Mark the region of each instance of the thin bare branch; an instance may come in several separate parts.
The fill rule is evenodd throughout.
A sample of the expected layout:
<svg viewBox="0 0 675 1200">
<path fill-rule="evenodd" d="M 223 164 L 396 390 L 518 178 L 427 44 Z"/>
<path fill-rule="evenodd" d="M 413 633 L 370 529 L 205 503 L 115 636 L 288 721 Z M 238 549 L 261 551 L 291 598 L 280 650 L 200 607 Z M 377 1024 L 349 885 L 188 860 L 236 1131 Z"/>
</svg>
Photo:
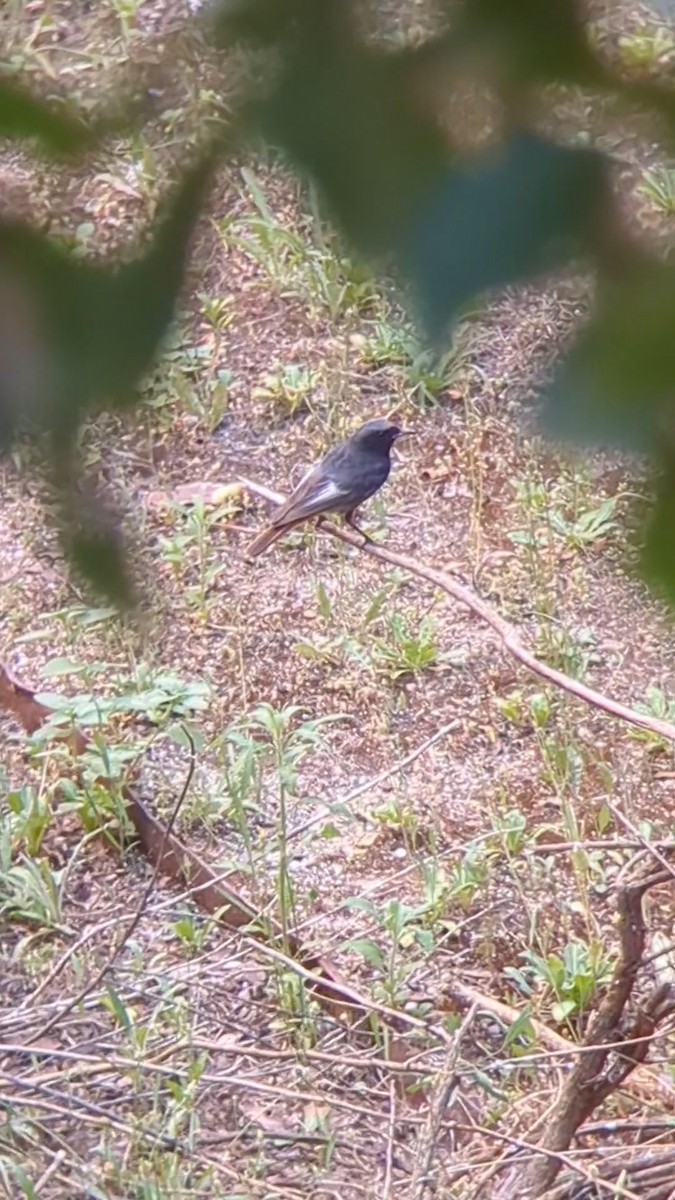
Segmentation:
<svg viewBox="0 0 675 1200">
<path fill-rule="evenodd" d="M 322 519 L 317 525 L 320 530 L 377 560 L 402 569 L 432 584 L 474 613 L 497 634 L 505 650 L 531 672 L 588 705 L 635 727 L 644 729 L 675 743 L 675 724 L 637 711 L 587 686 L 570 676 L 547 665 L 526 648 L 514 627 L 469 588 L 459 583 L 446 572 L 427 565 L 410 556 L 398 553 L 364 539 L 353 532 Z M 242 477 L 240 482 L 248 491 L 276 504 L 282 503 L 286 497 L 254 481 Z"/>
</svg>

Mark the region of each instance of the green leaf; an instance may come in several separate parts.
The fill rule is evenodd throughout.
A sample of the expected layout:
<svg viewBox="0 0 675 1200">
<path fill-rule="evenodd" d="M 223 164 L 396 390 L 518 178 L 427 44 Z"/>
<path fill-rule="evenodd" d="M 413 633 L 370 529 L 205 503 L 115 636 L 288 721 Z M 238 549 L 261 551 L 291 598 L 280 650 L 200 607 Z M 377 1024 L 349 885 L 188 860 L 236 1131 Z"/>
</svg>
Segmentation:
<svg viewBox="0 0 675 1200">
<path fill-rule="evenodd" d="M 60 155 L 70 155 L 88 147 L 94 139 L 92 131 L 74 114 L 70 114 L 63 107 L 61 111 L 34 97 L 9 79 L 2 79 L 0 83 L 0 138 L 36 138 L 47 150 Z"/>
<path fill-rule="evenodd" d="M 166 205 L 149 248 L 121 267 L 115 260 L 103 265 L 73 260 L 65 249 L 45 235 L 13 223 L 0 223 L 0 284 L 5 311 L 10 310 L 11 322 L 1 349 L 10 355 L 19 338 L 21 355 L 10 357 L 10 371 L 4 371 L 0 396 L 0 439 L 7 443 L 27 417 L 51 429 L 60 444 L 67 444 L 84 410 L 107 399 L 129 405 L 134 385 L 150 362 L 171 319 L 181 283 L 188 244 L 211 168 L 210 156 L 188 172 Z"/>
<path fill-rule="evenodd" d="M 130 606 L 134 601 L 134 592 L 122 543 L 116 531 L 108 531 L 104 529 L 80 529 L 75 531 L 68 525 L 63 528 L 62 541 L 72 563 L 93 586 L 97 591 L 121 606 Z"/>
<path fill-rule="evenodd" d="M 377 944 L 368 939 L 356 939 L 348 942 L 345 948 L 361 955 L 365 961 L 379 970 L 383 970 L 385 965 L 383 953 Z"/>
<path fill-rule="evenodd" d="M 321 615 L 325 621 L 329 621 L 332 613 L 332 608 L 330 599 L 322 582 L 320 580 L 317 585 L 317 597 L 319 608 Z"/>
<path fill-rule="evenodd" d="M 565 1000 L 567 1001 L 557 1002 L 552 1005 L 551 1011 L 553 1018 L 556 1023 L 562 1023 L 575 1012 L 577 1005 L 574 1000 Z"/>
<path fill-rule="evenodd" d="M 314 7 L 330 9 L 331 19 L 305 20 L 297 50 L 288 56 L 281 79 L 256 112 L 264 137 L 284 150 L 298 168 L 311 174 L 336 220 L 357 249 L 369 255 L 389 254 L 417 210 L 450 159 L 446 141 L 432 119 L 415 100 L 415 92 L 407 76 L 413 57 L 410 52 L 388 53 L 359 47 L 353 40 L 345 18 L 336 17 L 335 4 Z"/>
<path fill-rule="evenodd" d="M 60 693 L 42 692 L 36 692 L 35 697 L 36 701 L 45 707 L 56 711 L 73 709 L 73 697 L 64 696 Z"/>
<path fill-rule="evenodd" d="M 315 0 L 286 0 L 283 4 L 276 0 L 221 0 L 215 5 L 210 17 L 211 32 L 217 43 L 221 45 L 240 41 L 267 44 L 283 37 L 293 26 L 295 18 L 303 15 L 303 9 L 307 10 Z"/>
<path fill-rule="evenodd" d="M 604 72 L 591 53 L 575 0 L 548 0 L 544 5 L 538 0 L 466 0 L 459 35 L 478 44 L 478 50 L 497 58 L 502 75 L 506 74 L 519 82 L 562 80 L 586 84 L 604 79 Z"/>
<path fill-rule="evenodd" d="M 152 360 L 171 319 L 182 282 L 189 241 L 212 168 L 213 154 L 208 154 L 185 175 L 165 206 L 148 247 L 123 266 L 114 260 L 102 265 L 74 260 L 63 247 L 45 235 L 17 224 L 0 222 L 0 300 L 3 310 L 0 349 L 3 371 L 0 380 L 0 449 L 9 445 L 24 427 L 43 429 L 51 435 L 53 479 L 61 501 L 63 542 L 70 558 L 97 588 L 118 604 L 132 600 L 132 588 L 125 572 L 122 540 L 95 497 L 83 498 L 76 489 L 76 465 L 72 451 L 80 421 L 88 410 L 104 402 L 125 406 L 136 401 L 135 385 Z"/>
<path fill-rule="evenodd" d="M 81 673 L 87 669 L 87 665 L 65 657 L 57 657 L 48 661 L 43 668 L 42 673 L 46 678 L 56 677 L 76 673 Z"/>
<path fill-rule="evenodd" d="M 607 196 L 606 178 L 603 160 L 596 152 L 562 147 L 530 134 L 518 134 L 480 160 L 474 158 L 447 168 L 415 215 L 397 261 L 415 287 L 422 316 L 430 333 L 436 337 L 467 301 L 488 288 L 499 287 L 536 275 L 567 261 L 571 253 L 589 248 Z"/>
<path fill-rule="evenodd" d="M 675 604 L 675 549 L 673 533 L 675 529 L 675 461 L 661 479 L 654 508 L 646 532 L 641 561 L 642 569 L 648 581 L 667 597 L 671 604 Z"/>
<path fill-rule="evenodd" d="M 556 436 L 647 452 L 659 443 L 673 412 L 673 381 L 675 377 L 675 268 L 666 265 L 641 262 L 624 271 L 620 278 L 605 279 L 598 291 L 595 314 L 558 370 L 546 397 L 545 427 Z"/>
</svg>

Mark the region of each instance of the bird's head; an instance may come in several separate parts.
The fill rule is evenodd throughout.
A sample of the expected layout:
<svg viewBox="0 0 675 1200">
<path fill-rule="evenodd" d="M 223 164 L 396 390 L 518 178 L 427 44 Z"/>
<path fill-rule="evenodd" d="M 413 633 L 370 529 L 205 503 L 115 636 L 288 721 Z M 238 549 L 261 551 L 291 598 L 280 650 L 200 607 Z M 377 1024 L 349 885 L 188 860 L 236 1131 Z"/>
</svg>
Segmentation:
<svg viewBox="0 0 675 1200">
<path fill-rule="evenodd" d="M 379 418 L 367 422 L 354 433 L 351 440 L 359 446 L 375 452 L 388 452 L 396 440 L 404 435 L 404 431 L 394 423 L 385 418 Z"/>
</svg>

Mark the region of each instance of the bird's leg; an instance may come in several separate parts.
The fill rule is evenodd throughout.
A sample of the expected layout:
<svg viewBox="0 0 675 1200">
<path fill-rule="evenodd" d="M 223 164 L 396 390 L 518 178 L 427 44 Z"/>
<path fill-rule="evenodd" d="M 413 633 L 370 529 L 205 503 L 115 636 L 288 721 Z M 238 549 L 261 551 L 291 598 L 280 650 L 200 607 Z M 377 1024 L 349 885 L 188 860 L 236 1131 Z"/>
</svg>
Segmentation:
<svg viewBox="0 0 675 1200">
<path fill-rule="evenodd" d="M 364 541 L 363 542 L 364 545 L 373 541 L 357 523 L 354 518 L 355 508 L 344 513 L 344 520 L 346 524 L 359 534 L 360 534 Z"/>
</svg>

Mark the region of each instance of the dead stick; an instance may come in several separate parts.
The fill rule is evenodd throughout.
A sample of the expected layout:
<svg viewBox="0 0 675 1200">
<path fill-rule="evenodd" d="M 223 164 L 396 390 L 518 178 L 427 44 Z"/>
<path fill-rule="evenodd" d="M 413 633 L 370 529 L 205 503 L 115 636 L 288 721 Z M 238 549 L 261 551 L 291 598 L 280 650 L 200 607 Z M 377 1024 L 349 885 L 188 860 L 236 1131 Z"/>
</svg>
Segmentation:
<svg viewBox="0 0 675 1200">
<path fill-rule="evenodd" d="M 537 1160 L 528 1171 L 509 1179 L 504 1195 L 534 1197 L 542 1195 L 552 1184 L 563 1162 L 554 1156 L 567 1150 L 575 1133 L 598 1105 L 620 1086 L 637 1065 L 643 1062 L 649 1050 L 650 1039 L 662 1014 L 674 1003 L 658 990 L 641 1006 L 633 1019 L 626 1018 L 625 1012 L 644 954 L 646 931 L 642 907 L 643 897 L 649 889 L 670 879 L 670 871 L 658 870 L 618 889 L 617 901 L 619 914 L 620 952 L 608 990 L 591 1019 L 583 1043 L 594 1047 L 593 1053 L 578 1056 L 551 1113 L 539 1148 L 553 1155 Z M 625 1037 L 622 1049 L 611 1056 L 606 1044 L 619 1029 Z"/>
</svg>

